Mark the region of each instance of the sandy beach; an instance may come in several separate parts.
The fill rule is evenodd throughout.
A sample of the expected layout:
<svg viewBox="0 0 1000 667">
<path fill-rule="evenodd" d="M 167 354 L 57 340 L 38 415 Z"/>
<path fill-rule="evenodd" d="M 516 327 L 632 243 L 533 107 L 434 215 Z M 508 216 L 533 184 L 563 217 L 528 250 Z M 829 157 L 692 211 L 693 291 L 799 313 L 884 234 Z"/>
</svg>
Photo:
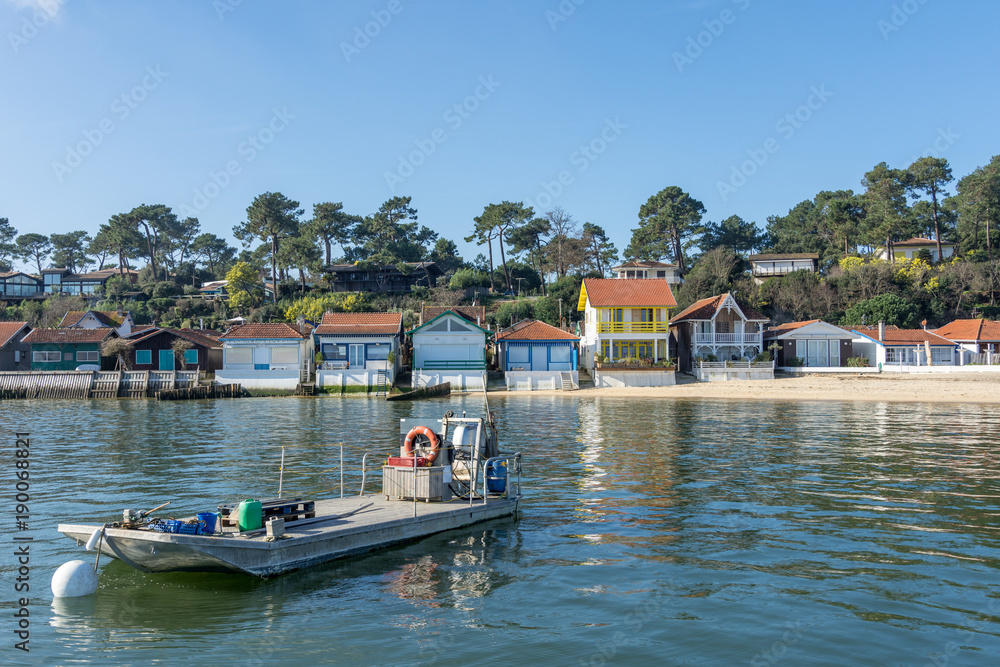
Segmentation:
<svg viewBox="0 0 1000 667">
<path fill-rule="evenodd" d="M 678 376 L 678 385 L 669 387 L 582 389 L 571 394 L 578 397 L 665 398 L 696 398 L 746 400 L 796 400 L 979 403 L 1000 404 L 1000 373 L 956 373 L 944 375 L 898 375 L 894 374 L 868 375 L 807 375 L 766 380 L 701 383 L 688 376 Z M 565 391 L 501 392 L 508 396 L 567 395 Z"/>
</svg>

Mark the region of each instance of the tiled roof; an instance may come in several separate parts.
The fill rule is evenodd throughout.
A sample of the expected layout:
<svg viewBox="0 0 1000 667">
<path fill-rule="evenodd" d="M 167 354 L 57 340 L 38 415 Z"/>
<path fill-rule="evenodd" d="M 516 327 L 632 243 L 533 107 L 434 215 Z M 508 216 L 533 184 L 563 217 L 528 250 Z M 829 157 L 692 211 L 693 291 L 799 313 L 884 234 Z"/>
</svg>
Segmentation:
<svg viewBox="0 0 1000 667">
<path fill-rule="evenodd" d="M 524 320 L 496 334 L 496 341 L 505 340 L 579 340 L 579 337 L 543 322 L 535 320 Z"/>
<path fill-rule="evenodd" d="M 886 326 L 884 339 L 880 341 L 886 345 L 922 345 L 925 341 L 933 345 L 945 345 L 954 346 L 953 342 L 931 331 L 920 329 L 901 329 L 895 326 Z M 878 327 L 858 327 L 852 329 L 855 333 L 860 333 L 876 340 L 880 340 Z"/>
<path fill-rule="evenodd" d="M 819 253 L 790 253 L 788 254 L 756 254 L 747 256 L 749 261 L 772 261 L 789 260 L 806 259 L 819 260 Z"/>
<path fill-rule="evenodd" d="M 27 326 L 27 322 L 23 321 L 14 321 L 10 322 L 0 322 L 0 347 L 6 346 L 17 333 Z"/>
<path fill-rule="evenodd" d="M 321 323 L 317 328 L 315 333 L 319 335 L 346 334 L 397 334 L 402 328 L 402 315 L 398 313 L 325 313 Z"/>
<path fill-rule="evenodd" d="M 668 283 L 661 279 L 585 279 L 582 287 L 592 307 L 672 307 L 677 305 Z"/>
<path fill-rule="evenodd" d="M 936 240 L 922 237 L 915 237 L 902 241 L 894 242 L 893 247 L 910 246 L 936 246 Z M 942 246 L 954 246 L 954 244 L 942 240 Z"/>
<path fill-rule="evenodd" d="M 486 326 L 486 310 L 485 306 L 456 306 L 452 307 L 424 307 L 421 314 L 421 323 L 425 324 L 444 313 L 450 311 L 472 323 L 483 328 Z"/>
<path fill-rule="evenodd" d="M 671 324 L 677 323 L 688 320 L 709 320 L 713 318 L 731 293 L 727 292 L 723 294 L 697 301 L 670 320 Z M 764 321 L 769 319 L 756 311 L 742 304 L 737 300 L 737 304 L 747 320 Z"/>
<path fill-rule="evenodd" d="M 237 325 L 220 337 L 221 340 L 244 339 L 303 339 L 308 337 L 299 331 L 298 326 L 285 323 L 258 323 Z"/>
<path fill-rule="evenodd" d="M 954 341 L 1000 341 L 1000 322 L 981 319 L 959 319 L 935 330 L 937 334 Z"/>
<path fill-rule="evenodd" d="M 98 321 L 105 326 L 115 328 L 119 327 L 124 321 L 126 315 L 120 315 L 115 311 L 68 311 L 60 323 L 59 327 L 72 327 L 78 325 L 83 318 L 89 313 L 93 314 Z"/>
<path fill-rule="evenodd" d="M 27 343 L 98 343 L 115 333 L 110 328 L 82 329 L 75 328 L 71 329 L 59 328 L 57 329 L 34 329 L 22 340 Z"/>
<path fill-rule="evenodd" d="M 27 273 L 20 271 L 15 271 L 11 270 L 13 271 L 0 272 L 0 278 L 7 278 L 16 276 L 21 275 L 26 276 L 32 278 L 36 280 L 41 280 L 37 275 Z"/>
<path fill-rule="evenodd" d="M 803 327 L 821 321 L 818 319 L 812 319 L 814 320 L 787 323 L 775 326 L 768 329 L 764 332 L 765 337 L 769 335 L 780 335 Z"/>
</svg>

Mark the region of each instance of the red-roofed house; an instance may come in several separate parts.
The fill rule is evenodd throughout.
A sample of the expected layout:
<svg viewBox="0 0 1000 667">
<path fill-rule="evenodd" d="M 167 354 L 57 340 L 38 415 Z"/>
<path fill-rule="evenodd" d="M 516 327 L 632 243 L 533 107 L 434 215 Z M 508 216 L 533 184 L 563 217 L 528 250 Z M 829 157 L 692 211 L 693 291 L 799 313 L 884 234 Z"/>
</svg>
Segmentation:
<svg viewBox="0 0 1000 667">
<path fill-rule="evenodd" d="M 752 359 L 763 351 L 763 331 L 768 321 L 766 317 L 744 305 L 740 305 L 732 293 L 727 293 L 699 300 L 671 319 L 670 326 L 675 332 L 678 348 L 679 369 L 686 373 L 694 368 L 694 359 L 715 357 L 717 362 Z"/>
<path fill-rule="evenodd" d="M 78 328 L 33 329 L 22 341 L 31 345 L 32 354 L 31 371 L 57 371 L 76 370 L 81 366 L 85 366 L 87 370 L 94 370 L 93 366 L 101 367 L 102 359 L 100 348 L 102 342 L 109 338 L 117 337 L 116 330 L 106 327 L 92 329 Z"/>
<path fill-rule="evenodd" d="M 400 352 L 403 330 L 401 313 L 325 313 L 321 322 L 314 332 L 314 337 L 322 355 L 322 365 L 317 370 L 317 382 L 319 386 L 377 386 L 381 371 L 388 385 L 392 384 L 400 367 Z"/>
<path fill-rule="evenodd" d="M 538 320 L 524 320 L 498 333 L 495 338 L 498 348 L 498 365 L 504 372 L 508 390 L 557 389 L 574 389 L 579 387 L 576 345 L 581 338 Z"/>
<path fill-rule="evenodd" d="M 780 345 L 774 358 L 777 366 L 788 368 L 827 368 L 846 367 L 850 357 L 854 356 L 853 341 L 855 334 L 847 329 L 817 319 L 813 320 L 782 324 L 764 331 L 764 345 L 766 349 L 774 343 Z"/>
<path fill-rule="evenodd" d="M 970 362 L 991 365 L 997 363 L 996 354 L 1000 347 L 1000 322 L 981 319 L 960 319 L 951 322 L 933 332 L 958 344 L 959 348 L 960 362 L 963 365 Z"/>
<path fill-rule="evenodd" d="M 871 366 L 888 370 L 911 371 L 916 367 L 939 366 L 955 366 L 955 352 L 958 346 L 953 342 L 931 331 L 920 329 L 901 329 L 881 323 L 873 327 L 859 326 L 851 327 L 856 336 L 852 344 L 856 354 L 867 357 Z"/>
<path fill-rule="evenodd" d="M 585 279 L 582 284 L 577 310 L 584 312 L 583 337 L 580 346 L 582 365 L 595 371 L 595 386 L 644 386 L 674 384 L 673 369 L 668 370 L 661 365 L 669 362 L 671 358 L 669 324 L 669 311 L 676 303 L 669 284 L 664 279 Z M 660 370 L 653 369 L 641 376 L 623 372 L 630 369 L 613 369 L 603 364 L 624 361 L 626 365 L 655 364 Z M 605 377 L 598 372 L 598 362 Z M 600 363 L 594 358 L 601 354 Z"/>
<path fill-rule="evenodd" d="M 223 369 L 216 371 L 216 382 L 220 384 L 239 384 L 248 389 L 280 389 L 295 390 L 300 383 L 308 382 L 312 377 L 314 359 L 311 337 L 296 325 L 281 323 L 247 324 L 235 326 L 219 338 L 224 352 Z"/>
<path fill-rule="evenodd" d="M 0 371 L 30 371 L 30 345 L 22 341 L 30 333 L 31 327 L 24 321 L 15 321 L 13 322 L 0 322 Z"/>
</svg>

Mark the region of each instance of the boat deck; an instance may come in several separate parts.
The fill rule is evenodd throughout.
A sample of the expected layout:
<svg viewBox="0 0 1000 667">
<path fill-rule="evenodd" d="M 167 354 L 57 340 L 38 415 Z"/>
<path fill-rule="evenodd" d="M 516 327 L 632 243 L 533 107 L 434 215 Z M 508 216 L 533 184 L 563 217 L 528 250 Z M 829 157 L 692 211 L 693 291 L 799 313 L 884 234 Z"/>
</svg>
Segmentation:
<svg viewBox="0 0 1000 667">
<path fill-rule="evenodd" d="M 285 522 L 285 536 L 269 540 L 265 530 L 207 535 L 170 534 L 140 529 L 107 528 L 100 548 L 103 555 L 119 558 L 138 569 L 151 572 L 170 571 L 200 571 L 237 572 L 266 577 L 340 558 L 369 552 L 394 544 L 417 539 L 436 533 L 515 514 L 519 498 L 492 497 L 486 500 L 453 499 L 447 502 L 419 502 L 386 499 L 383 494 L 315 501 L 315 517 Z M 82 543 L 87 541 L 98 525 L 60 524 L 56 529 Z"/>
</svg>

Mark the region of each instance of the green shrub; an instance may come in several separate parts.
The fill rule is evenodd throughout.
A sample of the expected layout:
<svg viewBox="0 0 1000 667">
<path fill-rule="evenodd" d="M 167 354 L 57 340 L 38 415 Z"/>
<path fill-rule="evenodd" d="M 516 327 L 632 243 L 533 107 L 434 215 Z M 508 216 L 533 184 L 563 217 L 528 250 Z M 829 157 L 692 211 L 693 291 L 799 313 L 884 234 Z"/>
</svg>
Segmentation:
<svg viewBox="0 0 1000 667">
<path fill-rule="evenodd" d="M 803 358 L 797 357 L 792 357 L 788 362 L 789 367 L 803 367 L 805 362 Z"/>
<path fill-rule="evenodd" d="M 869 361 L 866 357 L 860 356 L 855 356 L 847 358 L 847 367 L 869 367 Z"/>
</svg>

